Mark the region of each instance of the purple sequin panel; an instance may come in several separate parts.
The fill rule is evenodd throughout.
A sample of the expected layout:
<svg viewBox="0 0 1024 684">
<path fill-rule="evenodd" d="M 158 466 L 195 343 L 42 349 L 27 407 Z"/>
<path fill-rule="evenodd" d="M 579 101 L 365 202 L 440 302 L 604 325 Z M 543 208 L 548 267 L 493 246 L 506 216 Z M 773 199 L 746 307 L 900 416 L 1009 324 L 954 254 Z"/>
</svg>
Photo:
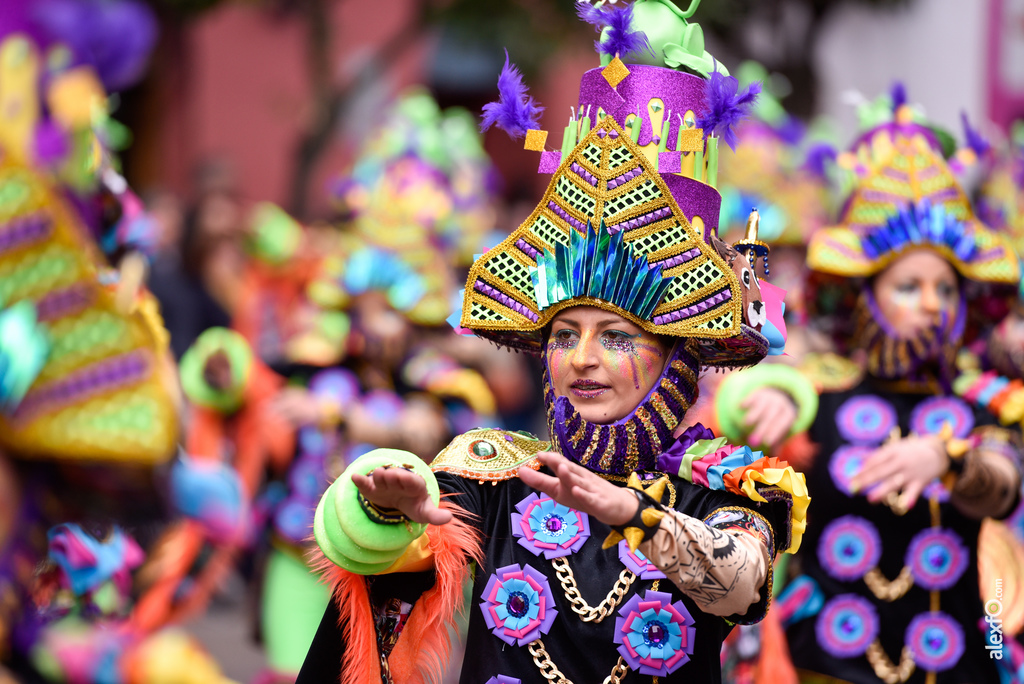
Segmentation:
<svg viewBox="0 0 1024 684">
<path fill-rule="evenodd" d="M 541 252 L 525 240 L 521 238 L 519 238 L 514 245 L 530 258 L 536 261 Z"/>
<path fill-rule="evenodd" d="M 29 421 L 40 413 L 59 409 L 72 403 L 86 400 L 95 395 L 142 380 L 149 368 L 148 354 L 144 351 L 134 351 L 93 364 L 72 374 L 61 380 L 36 388 L 29 392 L 14 414 L 15 420 L 19 422 Z"/>
<path fill-rule="evenodd" d="M 50 322 L 66 316 L 72 315 L 88 307 L 92 302 L 92 292 L 90 287 L 83 283 L 77 283 L 66 288 L 49 293 L 38 301 L 36 305 L 39 322 Z"/>
<path fill-rule="evenodd" d="M 727 289 L 719 292 L 706 299 L 689 306 L 654 317 L 653 322 L 657 325 L 661 325 L 670 323 L 697 315 L 717 306 L 731 299 L 731 291 Z"/>
<path fill-rule="evenodd" d="M 579 102 L 580 110 L 586 111 L 588 104 L 591 108 L 590 115 L 596 126 L 598 122 L 597 113 L 599 107 L 614 118 L 620 127 L 624 127 L 626 117 L 630 114 L 640 113 L 643 121 L 638 142 L 641 146 L 649 144 L 655 135 L 661 135 L 661 130 L 653 131 L 648 115 L 648 103 L 655 98 L 660 98 L 664 105 L 664 114 L 671 118 L 668 141 L 673 145 L 678 136 L 680 117 L 688 111 L 701 112 L 705 109 L 705 85 L 703 79 L 694 75 L 653 66 L 629 64 L 629 75 L 614 88 L 605 80 L 600 67 L 586 72 L 581 79 Z"/>
<path fill-rule="evenodd" d="M 474 282 L 474 289 L 479 292 L 495 300 L 535 322 L 539 319 L 537 315 L 522 304 L 502 293 L 485 282 L 479 279 Z"/>
<path fill-rule="evenodd" d="M 52 222 L 49 216 L 42 215 L 30 215 L 17 218 L 0 227 L 0 254 L 26 245 L 44 240 L 52 232 Z"/>
<path fill-rule="evenodd" d="M 692 222 L 693 218 L 699 216 L 704 222 L 703 239 L 707 242 L 712 234 L 717 235 L 719 224 L 719 216 L 721 208 L 721 195 L 714 187 L 684 176 L 668 173 L 663 173 L 660 178 L 668 186 L 671 193 L 684 215 Z"/>
<path fill-rule="evenodd" d="M 554 201 L 552 200 L 548 205 L 551 210 L 560 217 L 581 232 L 586 232 L 586 225 L 582 222 L 571 215 Z"/>
<path fill-rule="evenodd" d="M 591 173 L 584 168 L 577 162 L 573 162 L 570 166 L 570 168 L 576 175 L 584 180 L 593 187 L 597 187 L 597 178 Z"/>
</svg>

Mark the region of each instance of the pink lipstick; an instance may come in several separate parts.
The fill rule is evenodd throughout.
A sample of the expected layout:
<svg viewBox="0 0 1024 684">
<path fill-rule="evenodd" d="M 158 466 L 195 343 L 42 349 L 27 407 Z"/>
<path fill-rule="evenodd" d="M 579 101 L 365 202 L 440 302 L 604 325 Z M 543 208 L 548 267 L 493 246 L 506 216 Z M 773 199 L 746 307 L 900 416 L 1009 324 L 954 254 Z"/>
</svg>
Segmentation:
<svg viewBox="0 0 1024 684">
<path fill-rule="evenodd" d="M 609 386 L 604 385 L 593 380 L 585 379 L 581 379 L 573 382 L 570 386 L 570 390 L 575 396 L 586 399 L 595 399 L 609 389 Z"/>
</svg>

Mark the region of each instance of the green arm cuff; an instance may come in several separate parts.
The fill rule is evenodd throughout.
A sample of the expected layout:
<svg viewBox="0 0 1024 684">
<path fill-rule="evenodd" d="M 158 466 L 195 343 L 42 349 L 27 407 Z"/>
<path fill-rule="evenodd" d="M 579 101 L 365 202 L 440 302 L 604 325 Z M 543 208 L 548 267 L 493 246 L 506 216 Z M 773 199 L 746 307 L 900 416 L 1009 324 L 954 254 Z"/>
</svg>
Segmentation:
<svg viewBox="0 0 1024 684">
<path fill-rule="evenodd" d="M 715 401 L 715 407 L 721 435 L 726 436 L 731 443 L 743 443 L 749 431 L 742 422 L 745 413 L 740 407 L 741 402 L 754 390 L 764 387 L 771 387 L 785 392 L 797 407 L 797 418 L 790 432 L 790 436 L 803 432 L 811 426 L 818 410 L 818 395 L 813 384 L 798 370 L 786 365 L 774 363 L 764 363 L 729 375 L 719 386 Z"/>
<path fill-rule="evenodd" d="M 318 505 L 314 521 L 314 538 L 328 559 L 343 568 L 357 574 L 373 574 L 384 570 L 403 554 L 407 547 L 426 530 L 427 525 L 410 521 L 380 522 L 369 515 L 360 500 L 358 489 L 352 481 L 352 473 L 367 474 L 382 466 L 404 467 L 424 478 L 428 493 L 436 506 L 441 499 L 436 479 L 427 465 L 412 453 L 389 449 L 378 449 L 364 455 L 353 462 L 327 490 Z"/>
</svg>

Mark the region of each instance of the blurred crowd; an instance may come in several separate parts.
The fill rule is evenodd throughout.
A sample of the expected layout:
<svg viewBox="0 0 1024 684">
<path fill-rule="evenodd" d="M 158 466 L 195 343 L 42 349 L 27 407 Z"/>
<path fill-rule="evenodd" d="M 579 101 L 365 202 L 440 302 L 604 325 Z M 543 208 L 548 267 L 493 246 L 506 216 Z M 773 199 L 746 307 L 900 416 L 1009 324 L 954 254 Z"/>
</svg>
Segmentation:
<svg viewBox="0 0 1024 684">
<path fill-rule="evenodd" d="M 465 282 L 473 283 L 476 258 L 504 241 L 527 213 L 503 198 L 503 183 L 483 147 L 477 112 L 441 107 L 424 88 L 397 93 L 358 151 L 326 188 L 332 215 L 310 222 L 263 198 L 244 197 L 230 159 L 209 159 L 196 170 L 188 198 L 160 188 L 132 190 L 117 159 L 123 137 L 112 113 L 113 93 L 126 84 L 92 63 L 54 25 L 0 32 L 0 682 L 211 684 L 230 680 L 188 628 L 232 577 L 241 577 L 252 597 L 251 629 L 266 658 L 259 683 L 295 682 L 331 595 L 309 560 L 316 507 L 327 488 L 356 458 L 377 449 L 403 450 L 428 463 L 455 438 L 480 426 L 548 437 L 539 360 L 489 344 L 461 325 Z M 747 119 L 735 126 L 736 144 L 673 172 L 721 191 L 718 235 L 728 243 L 750 242 L 750 263 L 763 288 L 785 290 L 785 310 L 770 325 L 771 366 L 794 368 L 815 398 L 804 401 L 788 379 L 743 385 L 746 371 L 704 372 L 700 396 L 684 420 L 786 459 L 814 483 L 832 473 L 834 489 L 855 501 L 849 481 L 898 426 L 867 405 L 847 410 L 859 461 L 831 458 L 849 443 L 825 441 L 841 411 L 844 397 L 868 377 L 932 382 L 921 396 L 948 399 L 926 423 L 936 436 L 969 440 L 981 415 L 1008 428 L 1009 461 L 1016 458 L 1024 412 L 1024 299 L 1017 258 L 1024 246 L 1024 122 L 1002 136 L 983 136 L 965 119 L 961 146 L 910 101 L 902 85 L 860 106 L 862 133 L 847 147 L 824 120 L 806 124 L 789 115 L 764 68 L 748 62 L 734 73 L 740 88 L 765 83 Z M 725 682 L 796 681 L 798 669 L 828 673 L 821 661 L 785 655 L 784 634 L 806 652 L 829 626 L 816 616 L 836 593 L 827 583 L 853 577 L 822 539 L 830 528 L 860 554 L 879 533 L 827 527 L 856 506 L 845 499 L 806 536 L 803 556 L 776 566 L 777 600 L 764 625 L 736 627 L 721 656 Z M 860 283 L 874 281 L 890 251 L 931 240 L 952 267 L 953 286 L 970 303 L 917 366 L 881 343 L 892 330 L 868 339 Z M 1020 473 L 1005 507 L 981 513 L 965 563 L 984 601 L 1000 586 L 1003 682 L 1024 676 L 1024 652 L 1014 639 L 1024 625 L 1024 515 L 1019 510 Z M 886 667 L 871 665 L 880 682 L 926 681 L 961 644 L 918 664 L 918 680 L 897 647 Z M 930 490 L 888 501 L 885 514 L 920 499 L 925 518 Z M 637 124 L 633 142 L 656 158 L 659 142 Z M 837 633 L 831 655 L 861 656 Z M 879 229 L 861 244 L 840 231 Z M 905 546 L 893 546 L 894 572 L 904 565 Z M 985 257 L 1008 244 L 1006 259 Z"/>
</svg>

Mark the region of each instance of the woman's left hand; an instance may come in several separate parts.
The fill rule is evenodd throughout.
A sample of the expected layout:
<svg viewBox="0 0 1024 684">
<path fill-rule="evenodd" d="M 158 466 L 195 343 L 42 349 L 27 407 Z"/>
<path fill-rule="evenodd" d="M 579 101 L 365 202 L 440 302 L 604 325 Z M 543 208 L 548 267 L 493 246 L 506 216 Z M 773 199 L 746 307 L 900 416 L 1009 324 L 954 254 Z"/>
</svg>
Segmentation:
<svg viewBox="0 0 1024 684">
<path fill-rule="evenodd" d="M 521 480 L 529 486 L 546 494 L 559 503 L 588 514 L 608 525 L 622 525 L 631 520 L 639 507 L 638 499 L 630 492 L 603 479 L 594 473 L 554 452 L 543 452 L 538 455 L 539 460 L 554 472 L 554 476 L 544 474 L 527 467 L 521 467 L 518 474 Z"/>
<path fill-rule="evenodd" d="M 854 492 L 872 488 L 867 497 L 870 502 L 879 502 L 894 494 L 899 494 L 899 508 L 909 510 L 914 505 L 926 486 L 949 469 L 949 461 L 944 444 L 937 436 L 908 437 L 892 441 L 876 449 L 865 461 L 860 471 L 850 482 Z"/>
</svg>

